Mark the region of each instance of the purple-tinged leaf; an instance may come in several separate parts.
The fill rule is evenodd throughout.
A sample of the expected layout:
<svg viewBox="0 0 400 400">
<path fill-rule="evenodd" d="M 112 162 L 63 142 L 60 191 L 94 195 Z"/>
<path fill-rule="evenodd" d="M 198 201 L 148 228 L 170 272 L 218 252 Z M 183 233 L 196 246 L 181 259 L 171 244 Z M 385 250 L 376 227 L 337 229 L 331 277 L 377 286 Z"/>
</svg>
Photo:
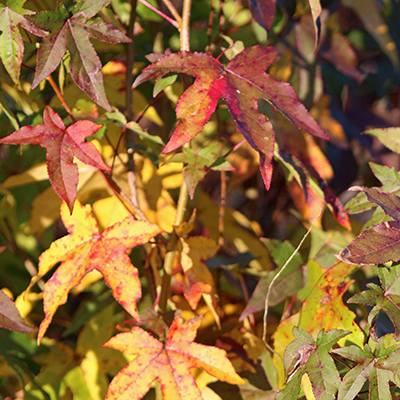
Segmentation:
<svg viewBox="0 0 400 400">
<path fill-rule="evenodd" d="M 4 292 L 0 290 L 0 327 L 7 329 L 27 333 L 37 332 L 37 329 L 29 325 L 26 321 L 22 319 L 18 310 L 14 303 Z"/>
<path fill-rule="evenodd" d="M 57 68 L 67 50 L 69 51 L 71 57 L 69 66 L 71 76 L 78 87 L 82 90 L 98 104 L 108 111 L 113 111 L 106 97 L 101 70 L 102 66 L 99 58 L 89 38 L 93 38 L 108 43 L 130 42 L 129 38 L 122 32 L 110 25 L 99 21 L 88 21 L 88 16 L 92 16 L 93 12 L 99 9 L 108 2 L 103 0 L 96 4 L 92 1 L 78 4 L 72 11 L 73 15 L 69 15 L 62 4 L 58 3 L 56 11 L 44 11 L 33 16 L 29 19 L 44 30 L 49 32 L 40 45 L 37 55 L 37 62 L 35 78 L 32 83 L 32 88 L 34 88 Z"/>
<path fill-rule="evenodd" d="M 366 195 L 368 201 L 381 207 L 386 214 L 397 221 L 400 221 L 400 197 L 394 194 L 390 193 L 384 193 L 374 188 L 357 187 L 353 187 L 352 190 L 362 190 Z"/>
<path fill-rule="evenodd" d="M 252 148 L 259 153 L 260 161 L 260 169 L 266 188 L 269 189 L 272 173 L 272 167 L 271 163 L 274 149 L 275 136 L 271 122 L 262 114 L 258 113 L 258 99 L 265 99 L 297 127 L 305 130 L 317 137 L 328 139 L 328 137 L 299 101 L 294 90 L 289 84 L 275 80 L 264 71 L 273 62 L 277 55 L 277 51 L 272 47 L 265 48 L 259 45 L 246 48 L 232 59 L 225 68 L 217 59 L 203 53 L 182 52 L 165 56 L 143 70 L 134 83 L 134 87 L 154 77 L 158 78 L 172 72 L 183 73 L 196 77 L 194 84 L 187 89 L 180 98 L 176 111 L 179 122 L 171 138 L 163 152 L 172 151 L 193 139 L 200 132 L 215 110 L 219 99 L 224 99 L 240 133 L 244 136 Z"/>
<path fill-rule="evenodd" d="M 268 31 L 272 28 L 273 23 L 275 15 L 276 7 L 276 0 L 249 0 L 249 4 L 252 16 L 254 20 Z"/>
<path fill-rule="evenodd" d="M 381 223 L 368 230 L 361 232 L 337 257 L 341 260 L 346 263 L 362 265 L 380 264 L 390 261 L 400 261 L 400 230 L 389 226 L 385 223 Z"/>
</svg>

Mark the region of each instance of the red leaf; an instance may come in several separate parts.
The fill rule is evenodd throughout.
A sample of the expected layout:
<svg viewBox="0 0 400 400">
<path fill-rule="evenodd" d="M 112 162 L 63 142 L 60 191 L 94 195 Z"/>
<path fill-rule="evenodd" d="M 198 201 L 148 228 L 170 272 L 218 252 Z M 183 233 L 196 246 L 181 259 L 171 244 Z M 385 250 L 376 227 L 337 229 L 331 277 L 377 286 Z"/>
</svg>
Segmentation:
<svg viewBox="0 0 400 400">
<path fill-rule="evenodd" d="M 276 8 L 276 0 L 249 0 L 249 4 L 252 15 L 255 21 L 266 29 L 266 30 L 270 30 L 273 24 Z"/>
<path fill-rule="evenodd" d="M 64 304 L 67 300 L 68 293 L 73 287 L 77 286 L 85 275 L 95 269 L 102 274 L 107 284 L 112 290 L 114 296 L 125 309 L 139 321 L 139 316 L 136 303 L 141 296 L 141 287 L 137 270 L 131 263 L 126 251 L 131 248 L 147 242 L 162 231 L 157 225 L 142 221 L 135 221 L 131 215 L 106 229 L 100 234 L 96 221 L 92 214 L 90 205 L 82 206 L 77 200 L 72 215 L 69 214 L 65 203 L 61 205 L 61 216 L 64 224 L 70 234 L 54 242 L 39 258 L 39 277 L 44 276 L 56 263 L 61 262 L 61 264 L 51 278 L 44 286 L 44 305 L 45 317 L 40 326 L 38 338 L 38 344 L 43 337 L 59 305 Z"/>
<path fill-rule="evenodd" d="M 46 155 L 48 172 L 50 181 L 55 191 L 68 205 L 71 212 L 75 201 L 78 181 L 78 167 L 73 161 L 74 156 L 86 164 L 87 164 L 99 169 L 111 170 L 103 161 L 99 153 L 93 144 L 89 142 L 85 142 L 85 138 L 92 135 L 99 130 L 102 126 L 86 120 L 79 121 L 66 128 L 60 116 L 47 106 L 44 112 L 44 124 L 37 125 L 33 127 L 29 126 L 23 127 L 7 137 L 0 140 L 0 143 L 11 144 L 36 144 L 47 149 Z"/>
<path fill-rule="evenodd" d="M 244 380 L 237 374 L 227 358 L 225 351 L 211 346 L 207 346 L 193 342 L 200 323 L 199 317 L 184 324 L 182 318 L 176 317 L 170 327 L 165 345 L 139 327 L 133 327 L 131 332 L 118 334 L 103 345 L 137 357 L 115 376 L 109 387 L 106 400 L 116 400 L 121 399 L 139 400 L 145 395 L 154 379 L 158 379 L 164 399 L 172 399 L 199 400 L 203 398 L 190 371 L 191 368 L 201 368 L 218 379 L 234 384 L 244 384 Z"/>
<path fill-rule="evenodd" d="M 272 125 L 265 115 L 258 113 L 258 99 L 265 99 L 301 130 L 303 129 L 320 138 L 328 139 L 328 137 L 299 101 L 293 88 L 287 83 L 276 81 L 264 72 L 277 56 L 277 51 L 272 47 L 265 48 L 259 45 L 245 49 L 231 60 L 225 68 L 217 59 L 203 53 L 182 52 L 165 56 L 145 69 L 134 83 L 134 87 L 154 77 L 159 78 L 168 73 L 174 72 L 188 74 L 196 77 L 194 84 L 186 90 L 180 98 L 176 111 L 179 122 L 174 133 L 163 152 L 168 152 L 174 150 L 192 139 L 200 132 L 215 110 L 218 101 L 221 97 L 226 101 L 231 115 L 235 122 L 238 130 L 259 154 L 260 160 L 260 168 L 266 188 L 270 186 L 272 171 L 271 161 L 273 156 L 275 136 Z"/>
</svg>

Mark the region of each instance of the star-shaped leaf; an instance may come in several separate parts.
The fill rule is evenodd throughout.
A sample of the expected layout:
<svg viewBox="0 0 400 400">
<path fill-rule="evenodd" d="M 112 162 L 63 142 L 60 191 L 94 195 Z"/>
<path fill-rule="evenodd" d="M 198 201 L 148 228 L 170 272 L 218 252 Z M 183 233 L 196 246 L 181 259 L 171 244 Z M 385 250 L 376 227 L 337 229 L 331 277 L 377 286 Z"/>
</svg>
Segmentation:
<svg viewBox="0 0 400 400">
<path fill-rule="evenodd" d="M 32 83 L 32 88 L 34 88 L 58 67 L 67 49 L 70 55 L 69 67 L 71 76 L 77 86 L 102 107 L 108 111 L 113 111 L 106 97 L 101 70 L 102 66 L 99 58 L 89 39 L 93 38 L 108 43 L 130 42 L 130 40 L 123 32 L 100 20 L 91 18 L 104 7 L 110 0 L 103 0 L 98 1 L 90 0 L 79 2 L 69 13 L 61 2 L 57 3 L 56 11 L 43 11 L 28 19 L 42 29 L 49 32 L 40 45 L 37 55 L 37 63 L 35 77 Z"/>
<path fill-rule="evenodd" d="M 366 343 L 364 350 L 358 347 L 353 345 L 331 351 L 357 363 L 344 377 L 339 387 L 338 400 L 353 400 L 361 390 L 367 380 L 369 381 L 369 400 L 375 400 L 392 399 L 392 395 L 390 392 L 389 381 L 398 382 L 400 371 L 400 365 L 399 361 L 400 353 L 400 344 L 386 348 L 382 339 L 380 339 L 374 350 Z"/>
<path fill-rule="evenodd" d="M 369 313 L 368 318 L 368 322 L 371 326 L 370 334 L 377 340 L 375 328 L 376 321 L 378 316 L 381 311 L 385 312 L 389 317 L 395 327 L 395 339 L 400 340 L 400 266 L 393 266 L 389 269 L 382 267 L 378 268 L 378 274 L 381 286 L 371 283 L 367 284 L 368 290 L 356 294 L 347 301 L 350 303 L 363 304 L 363 305 L 373 307 Z"/>
<path fill-rule="evenodd" d="M 47 35 L 44 31 L 36 26 L 25 17 L 27 15 L 33 15 L 32 11 L 25 10 L 23 6 L 26 0 L 8 0 L 5 5 L 0 4 L 0 57 L 6 70 L 8 72 L 14 83 L 20 87 L 19 79 L 24 50 L 24 43 L 19 28 L 20 26 L 37 36 L 43 36 Z"/>
<path fill-rule="evenodd" d="M 355 190 L 360 190 L 364 192 L 368 201 L 375 205 L 379 205 L 383 211 L 389 218 L 389 220 L 394 219 L 394 221 L 383 222 L 374 226 L 370 229 L 362 231 L 337 257 L 347 263 L 359 264 L 363 265 L 384 263 L 390 261 L 400 261 L 400 197 L 393 193 L 385 193 L 375 188 L 354 187 Z"/>
<path fill-rule="evenodd" d="M 184 148 L 182 153 L 176 154 L 168 160 L 168 163 L 173 162 L 178 162 L 187 163 L 183 170 L 183 177 L 187 185 L 190 197 L 193 199 L 194 193 L 198 183 L 203 179 L 209 169 L 231 171 L 235 169 L 222 157 L 211 154 L 215 151 L 215 145 L 198 150 L 189 148 Z"/>
<path fill-rule="evenodd" d="M 285 386 L 276 397 L 277 400 L 290 399 L 296 400 L 299 394 L 301 383 L 301 377 L 305 374 L 307 374 L 311 382 L 313 393 L 316 399 L 333 399 L 339 387 L 340 381 L 340 377 L 333 360 L 329 354 L 330 349 L 337 341 L 350 333 L 346 331 L 334 329 L 325 333 L 322 329 L 315 341 L 309 333 L 294 326 L 293 333 L 296 339 L 291 342 L 285 350 L 284 361 L 286 373 L 290 375 Z"/>
<path fill-rule="evenodd" d="M 144 396 L 155 379 L 159 380 L 164 399 L 173 399 L 198 400 L 202 399 L 200 390 L 190 372 L 190 368 L 200 368 L 220 380 L 235 384 L 245 384 L 244 380 L 237 374 L 227 358 L 225 351 L 211 346 L 207 346 L 193 342 L 201 321 L 198 317 L 184 324 L 182 318 L 176 317 L 173 322 L 168 332 L 166 343 L 164 344 L 139 327 L 133 327 L 130 333 L 120 333 L 109 340 L 104 346 L 111 347 L 127 354 L 136 356 L 136 358 L 115 376 L 109 387 L 106 400 L 121 400 L 125 399 L 138 400 Z"/>
<path fill-rule="evenodd" d="M 187 89 L 180 98 L 176 111 L 179 122 L 170 140 L 164 149 L 164 153 L 174 150 L 192 139 L 200 132 L 215 110 L 219 99 L 223 98 L 226 102 L 229 110 L 238 130 L 259 154 L 260 160 L 260 169 L 266 188 L 270 186 L 272 171 L 271 161 L 273 156 L 275 137 L 274 131 L 271 123 L 266 116 L 258 112 L 258 99 L 264 99 L 270 103 L 296 126 L 309 132 L 313 135 L 325 139 L 329 138 L 299 101 L 293 88 L 287 83 L 277 81 L 265 72 L 277 56 L 277 51 L 272 47 L 265 48 L 259 45 L 246 48 L 238 54 L 225 66 L 218 60 L 204 53 L 181 52 L 164 56 L 142 71 L 134 83 L 134 87 L 154 77 L 158 78 L 172 72 L 187 74 L 196 77 L 194 84 Z"/>
<path fill-rule="evenodd" d="M 81 120 L 66 128 L 60 116 L 47 106 L 44 112 L 44 123 L 36 126 L 25 126 L 7 137 L 0 140 L 0 143 L 15 144 L 35 144 L 46 148 L 47 169 L 50 181 L 55 191 L 68 205 L 71 211 L 73 207 L 76 196 L 78 180 L 78 167 L 73 161 L 74 157 L 87 164 L 99 169 L 111 170 L 103 161 L 99 152 L 93 144 L 84 140 L 88 137 L 92 135 L 103 126 L 87 120 Z"/>
<path fill-rule="evenodd" d="M 100 234 L 96 221 L 93 216 L 90 205 L 83 206 L 77 201 L 71 216 L 65 202 L 61 207 L 61 217 L 69 234 L 54 242 L 39 258 L 39 269 L 38 278 L 43 276 L 59 261 L 61 264 L 51 278 L 46 283 L 44 289 L 44 305 L 45 317 L 40 326 L 38 338 L 39 344 L 46 331 L 58 307 L 66 302 L 69 291 L 74 287 L 78 285 L 85 275 L 95 269 L 102 274 L 107 284 L 112 290 L 114 296 L 125 309 L 138 320 L 140 320 L 136 304 L 141 295 L 141 287 L 137 270 L 131 263 L 126 251 L 131 248 L 147 242 L 162 230 L 156 225 L 146 222 L 134 220 L 131 215 L 121 221 L 107 228 Z"/>
</svg>

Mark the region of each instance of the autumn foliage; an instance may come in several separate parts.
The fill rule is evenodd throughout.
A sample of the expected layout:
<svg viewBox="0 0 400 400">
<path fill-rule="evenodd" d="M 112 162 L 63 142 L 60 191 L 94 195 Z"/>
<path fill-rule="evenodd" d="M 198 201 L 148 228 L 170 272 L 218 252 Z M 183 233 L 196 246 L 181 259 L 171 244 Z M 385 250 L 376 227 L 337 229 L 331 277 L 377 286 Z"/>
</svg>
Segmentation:
<svg viewBox="0 0 400 400">
<path fill-rule="evenodd" d="M 396 399 L 400 392 L 400 280 L 399 69 L 399 2 L 370 0 L 195 0 L 60 0 L 51 4 L 43 0 L 0 0 L 0 272 L 0 396 L 6 400 L 243 399 Z"/>
</svg>

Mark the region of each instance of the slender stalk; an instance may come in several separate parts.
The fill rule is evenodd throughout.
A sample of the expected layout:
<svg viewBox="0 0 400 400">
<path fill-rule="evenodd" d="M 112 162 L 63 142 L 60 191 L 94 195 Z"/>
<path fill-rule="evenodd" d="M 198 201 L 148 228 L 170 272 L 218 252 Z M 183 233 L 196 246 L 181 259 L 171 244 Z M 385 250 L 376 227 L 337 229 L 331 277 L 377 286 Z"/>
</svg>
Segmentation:
<svg viewBox="0 0 400 400">
<path fill-rule="evenodd" d="M 173 265 L 177 246 L 179 238 L 175 231 L 173 231 L 170 238 L 167 248 L 168 251 L 165 257 L 163 266 L 164 272 L 162 280 L 159 304 L 159 311 L 162 313 L 166 311 L 170 288 Z M 191 0 L 184 0 L 181 27 L 180 31 L 181 47 L 181 51 L 190 51 L 190 22 Z M 177 206 L 177 210 L 174 222 L 174 226 L 178 226 L 183 222 L 188 198 L 188 190 L 185 182 L 183 179 L 180 191 Z"/>
<path fill-rule="evenodd" d="M 265 345 L 269 351 L 277 355 L 283 363 L 283 360 L 279 353 L 276 352 L 268 343 L 266 338 L 267 334 L 267 326 L 268 322 L 267 321 L 269 305 L 270 298 L 272 291 L 272 289 L 276 282 L 282 274 L 287 266 L 299 250 L 311 231 L 312 227 L 319 217 L 322 211 L 322 209 L 314 220 L 306 233 L 303 237 L 297 247 L 279 271 L 272 280 L 268 288 L 265 300 L 265 305 L 263 323 L 263 335 L 262 339 Z"/>
<path fill-rule="evenodd" d="M 182 19 L 175 7 L 171 2 L 170 0 L 163 0 L 163 2 L 165 5 L 169 10 L 175 19 L 178 23 L 179 24 L 180 24 Z"/>
<path fill-rule="evenodd" d="M 168 16 L 156 8 L 145 0 L 139 0 L 141 3 L 159 15 L 169 22 L 174 26 L 179 29 L 179 25 L 178 22 L 172 19 Z"/>
<path fill-rule="evenodd" d="M 67 112 L 71 117 L 74 122 L 76 121 L 75 117 L 72 112 L 65 100 L 65 99 L 51 75 L 50 75 L 46 78 L 52 87 L 57 96 L 61 102 L 63 106 Z"/>
<path fill-rule="evenodd" d="M 136 12 L 137 0 L 131 0 L 131 9 L 130 20 L 128 30 L 128 36 L 131 40 L 127 47 L 127 61 L 126 84 L 126 115 L 128 122 L 133 121 L 133 112 L 132 108 L 133 100 L 132 90 L 133 76 L 133 67 L 135 59 L 135 47 L 134 28 L 136 17 Z M 131 195 L 131 200 L 135 208 L 139 208 L 139 205 L 137 192 L 135 168 L 134 156 L 134 152 L 132 148 L 127 150 L 128 160 L 128 172 L 127 177 Z M 136 135 L 133 131 L 127 129 L 125 132 L 126 142 L 129 143 L 129 142 L 133 143 Z"/>
</svg>

